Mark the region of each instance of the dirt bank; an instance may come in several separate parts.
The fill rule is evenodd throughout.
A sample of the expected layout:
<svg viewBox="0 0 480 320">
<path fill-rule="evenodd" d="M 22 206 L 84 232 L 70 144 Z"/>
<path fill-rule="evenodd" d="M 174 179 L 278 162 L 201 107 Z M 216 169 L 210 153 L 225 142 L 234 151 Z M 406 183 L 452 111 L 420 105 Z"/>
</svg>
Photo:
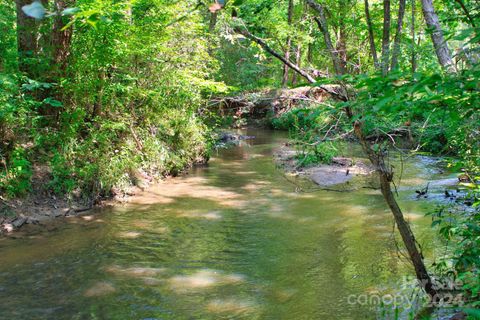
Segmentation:
<svg viewBox="0 0 480 320">
<path fill-rule="evenodd" d="M 0 236 L 5 235 L 10 235 L 27 225 L 37 225 L 44 226 L 48 229 L 49 227 L 57 224 L 59 220 L 76 217 L 90 215 L 92 210 L 130 201 L 134 197 L 147 189 L 152 185 L 161 181 L 162 177 L 156 179 L 139 170 L 131 173 L 133 185 L 123 190 L 112 189 L 112 193 L 111 197 L 97 200 L 85 199 L 73 192 L 69 197 L 54 194 L 48 191 L 51 188 L 45 188 L 46 184 L 50 181 L 48 167 L 35 166 L 32 181 L 32 191 L 26 198 L 8 199 L 0 198 Z M 205 163 L 203 159 L 197 163 Z"/>
</svg>

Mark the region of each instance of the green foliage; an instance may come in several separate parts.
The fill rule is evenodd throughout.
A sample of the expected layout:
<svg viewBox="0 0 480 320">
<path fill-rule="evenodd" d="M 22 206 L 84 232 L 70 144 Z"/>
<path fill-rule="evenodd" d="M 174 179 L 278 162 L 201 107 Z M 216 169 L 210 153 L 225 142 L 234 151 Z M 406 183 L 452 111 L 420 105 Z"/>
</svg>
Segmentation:
<svg viewBox="0 0 480 320">
<path fill-rule="evenodd" d="M 477 93 L 478 79 L 480 72 L 480 68 L 472 68 L 457 74 L 419 73 L 412 75 L 401 73 L 392 73 L 388 77 L 376 76 L 362 76 L 345 79 L 357 88 L 358 95 L 356 99 L 349 102 L 348 106 L 356 110 L 356 114 L 361 114 L 366 125 L 367 135 L 380 132 L 391 133 L 395 130 L 406 133 L 410 130 L 424 151 L 462 156 L 478 164 L 478 147 L 476 143 L 478 139 L 479 107 L 479 97 Z"/>
<path fill-rule="evenodd" d="M 432 214 L 432 225 L 438 228 L 439 234 L 450 243 L 453 251 L 437 264 L 437 270 L 451 272 L 450 265 L 455 271 L 458 279 L 462 282 L 464 291 L 466 292 L 469 304 L 476 307 L 480 306 L 480 210 L 473 208 L 463 212 L 454 207 L 443 207 Z M 477 192 L 475 196 L 478 202 L 480 193 Z"/>
<path fill-rule="evenodd" d="M 30 191 L 31 187 L 30 181 L 32 174 L 32 167 L 31 163 L 27 158 L 25 149 L 17 148 L 12 151 L 8 160 L 1 158 L 4 165 L 4 170 L 0 174 L 0 188 L 8 197 L 12 197 L 25 194 Z"/>
<path fill-rule="evenodd" d="M 331 163 L 333 159 L 337 154 L 337 149 L 332 142 L 324 142 L 312 145 L 306 145 L 301 146 L 301 153 L 297 155 L 298 162 L 298 166 L 302 167 L 320 163 Z"/>
<path fill-rule="evenodd" d="M 319 163 L 331 163 L 334 156 L 336 156 L 338 151 L 334 143 L 328 140 L 329 134 L 333 134 L 341 128 L 331 129 L 337 119 L 337 114 L 335 109 L 327 108 L 324 106 L 312 106 L 314 107 L 294 108 L 284 113 L 280 116 L 272 119 L 271 124 L 275 129 L 288 130 L 293 143 L 297 149 L 298 153 L 297 157 L 299 166 L 306 166 Z"/>
<path fill-rule="evenodd" d="M 154 177 L 177 172 L 208 155 L 210 129 L 204 125 L 197 112 L 208 96 L 227 90 L 223 83 L 211 80 L 219 65 L 211 55 L 203 15 L 199 12 L 189 13 L 189 5 L 160 0 L 150 1 L 136 1 L 131 4 L 107 0 L 97 1 L 83 0 L 77 2 L 77 8 L 68 8 L 62 13 L 66 29 L 72 27 L 75 35 L 67 49 L 70 55 L 64 72 L 51 64 L 52 49 L 45 43 L 39 43 L 42 48 L 33 58 L 37 63 L 31 63 L 27 75 L 0 68 L 0 133 L 3 143 L 1 151 L 7 167 L 1 169 L 1 190 L 11 196 L 26 194 L 31 173 L 31 164 L 25 159 L 49 165 L 51 174 L 50 181 L 45 187 L 59 194 L 81 194 L 89 199 L 109 195 L 113 187 L 125 188 L 133 183 L 130 173 L 139 169 Z M 17 60 L 15 33 L 12 38 L 0 34 L 0 47 L 2 51 L 2 63 L 10 65 Z M 47 37 L 51 30 L 54 7 L 45 7 L 47 15 L 39 24 L 38 34 Z M 0 9 L 0 14 L 10 17 L 0 27 L 14 26 L 14 6 Z M 28 6 L 27 11 L 36 13 L 38 8 Z M 176 19 L 185 14 L 189 19 Z"/>
</svg>

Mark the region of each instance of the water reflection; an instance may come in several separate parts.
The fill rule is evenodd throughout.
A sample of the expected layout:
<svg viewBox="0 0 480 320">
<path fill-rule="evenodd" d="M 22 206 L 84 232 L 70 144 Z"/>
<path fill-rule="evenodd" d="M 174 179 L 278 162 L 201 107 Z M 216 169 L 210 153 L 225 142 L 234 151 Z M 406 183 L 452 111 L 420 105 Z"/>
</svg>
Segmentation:
<svg viewBox="0 0 480 320">
<path fill-rule="evenodd" d="M 297 187 L 288 182 L 271 160 L 272 149 L 284 138 L 265 131 L 247 132 L 258 137 L 231 149 L 220 151 L 207 166 L 195 168 L 185 177 L 167 180 L 123 207 L 105 210 L 96 215 L 71 220 L 49 233 L 37 230 L 19 239 L 0 240 L 0 319 L 7 319 L 298 319 L 364 319 L 375 318 L 373 307 L 347 304 L 348 295 L 380 291 L 394 287 L 401 275 L 412 273 L 408 264 L 397 256 L 397 239 L 393 231 L 392 219 L 378 190 L 362 189 L 355 192 L 337 192 L 319 191 L 304 193 L 296 192 Z M 428 219 L 422 218 L 429 206 L 411 197 L 411 189 L 399 190 L 403 206 L 428 254 L 434 247 Z M 415 164 L 412 176 L 404 176 L 405 181 L 413 181 L 420 172 L 422 180 L 438 174 Z"/>
</svg>

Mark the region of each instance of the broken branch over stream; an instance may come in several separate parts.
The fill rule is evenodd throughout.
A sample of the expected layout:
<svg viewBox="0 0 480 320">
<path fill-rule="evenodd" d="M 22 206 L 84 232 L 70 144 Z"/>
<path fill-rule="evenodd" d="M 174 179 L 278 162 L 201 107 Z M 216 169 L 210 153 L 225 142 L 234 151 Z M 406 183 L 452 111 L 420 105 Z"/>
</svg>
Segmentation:
<svg viewBox="0 0 480 320">
<path fill-rule="evenodd" d="M 288 60 L 282 55 L 277 52 L 269 46 L 266 42 L 252 34 L 244 27 L 237 27 L 233 28 L 235 32 L 240 34 L 244 36 L 248 39 L 258 44 L 266 51 L 296 72 L 312 84 L 317 82 L 315 78 L 297 65 Z M 319 85 L 322 89 L 333 95 L 338 99 L 344 101 L 348 100 L 344 92 L 340 92 L 333 90 L 327 86 Z"/>
</svg>

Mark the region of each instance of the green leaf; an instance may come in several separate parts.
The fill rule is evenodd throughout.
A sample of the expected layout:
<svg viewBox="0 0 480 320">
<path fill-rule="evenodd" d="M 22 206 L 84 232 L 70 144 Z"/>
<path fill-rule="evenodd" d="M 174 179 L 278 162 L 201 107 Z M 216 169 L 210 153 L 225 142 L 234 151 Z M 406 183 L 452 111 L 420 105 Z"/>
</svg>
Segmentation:
<svg viewBox="0 0 480 320">
<path fill-rule="evenodd" d="M 67 16 L 76 14 L 76 13 L 80 12 L 80 9 L 78 8 L 68 8 L 64 9 L 61 13 L 63 16 Z"/>
<path fill-rule="evenodd" d="M 45 104 L 47 104 L 53 107 L 61 107 L 64 105 L 59 101 L 54 99 L 49 97 L 49 98 L 44 99 L 43 102 Z"/>
</svg>

